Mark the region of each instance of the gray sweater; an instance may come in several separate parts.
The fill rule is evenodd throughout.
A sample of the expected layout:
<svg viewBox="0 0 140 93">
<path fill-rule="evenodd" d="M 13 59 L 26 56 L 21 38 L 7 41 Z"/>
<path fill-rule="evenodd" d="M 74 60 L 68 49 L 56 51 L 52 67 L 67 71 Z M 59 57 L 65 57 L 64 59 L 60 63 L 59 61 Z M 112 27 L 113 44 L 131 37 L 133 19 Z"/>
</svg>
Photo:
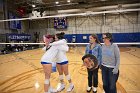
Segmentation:
<svg viewBox="0 0 140 93">
<path fill-rule="evenodd" d="M 102 46 L 102 65 L 103 65 L 110 68 L 114 68 L 118 69 L 120 64 L 120 52 L 118 46 L 115 44 L 109 45 L 111 46 L 106 46 L 104 43 Z"/>
</svg>

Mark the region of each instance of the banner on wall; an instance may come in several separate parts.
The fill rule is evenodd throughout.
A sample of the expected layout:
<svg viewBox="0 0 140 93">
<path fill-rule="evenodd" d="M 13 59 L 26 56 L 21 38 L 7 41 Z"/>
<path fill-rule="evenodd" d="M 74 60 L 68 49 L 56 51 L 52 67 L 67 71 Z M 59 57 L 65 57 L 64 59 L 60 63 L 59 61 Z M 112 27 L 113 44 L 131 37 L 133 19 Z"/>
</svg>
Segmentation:
<svg viewBox="0 0 140 93">
<path fill-rule="evenodd" d="M 12 29 L 21 29 L 21 21 L 19 20 L 15 21 L 10 21 L 9 24 L 9 28 Z M 9 19 L 17 19 L 20 18 L 15 15 L 11 13 L 9 13 Z"/>
<path fill-rule="evenodd" d="M 3 0 L 0 0 L 0 12 L 3 12 Z"/>
<path fill-rule="evenodd" d="M 31 40 L 31 35 L 27 34 L 7 34 L 7 38 L 10 40 L 23 41 L 27 41 Z"/>
</svg>

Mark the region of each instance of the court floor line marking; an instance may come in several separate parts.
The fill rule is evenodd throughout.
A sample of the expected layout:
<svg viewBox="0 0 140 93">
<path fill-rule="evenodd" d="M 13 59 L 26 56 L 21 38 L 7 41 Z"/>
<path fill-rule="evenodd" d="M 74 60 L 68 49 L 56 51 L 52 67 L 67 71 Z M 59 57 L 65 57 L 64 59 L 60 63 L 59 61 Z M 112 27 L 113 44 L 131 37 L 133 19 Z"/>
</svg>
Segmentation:
<svg viewBox="0 0 140 93">
<path fill-rule="evenodd" d="M 135 92 L 140 93 L 140 90 L 125 90 L 128 92 Z"/>
<path fill-rule="evenodd" d="M 9 75 L 4 76 L 6 75 L 0 75 L 2 77 L 14 77 Z"/>
</svg>

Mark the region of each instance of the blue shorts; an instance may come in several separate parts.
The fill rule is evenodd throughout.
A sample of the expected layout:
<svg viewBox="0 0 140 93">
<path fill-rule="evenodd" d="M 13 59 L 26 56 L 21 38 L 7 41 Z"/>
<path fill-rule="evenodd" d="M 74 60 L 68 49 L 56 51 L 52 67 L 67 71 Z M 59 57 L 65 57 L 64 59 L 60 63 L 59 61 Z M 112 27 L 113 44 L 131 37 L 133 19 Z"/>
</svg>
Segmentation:
<svg viewBox="0 0 140 93">
<path fill-rule="evenodd" d="M 68 64 L 68 61 L 63 61 L 65 62 L 58 63 L 56 64 L 63 65 Z"/>
<path fill-rule="evenodd" d="M 53 63 L 47 62 L 41 62 L 41 64 L 51 64 Z"/>
</svg>

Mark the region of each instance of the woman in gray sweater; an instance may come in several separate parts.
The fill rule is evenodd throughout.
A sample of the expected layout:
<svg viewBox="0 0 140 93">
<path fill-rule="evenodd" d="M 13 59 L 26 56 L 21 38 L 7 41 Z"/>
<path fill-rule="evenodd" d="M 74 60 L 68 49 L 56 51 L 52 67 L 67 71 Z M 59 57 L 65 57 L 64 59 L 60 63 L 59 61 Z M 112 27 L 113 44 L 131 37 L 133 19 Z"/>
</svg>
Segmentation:
<svg viewBox="0 0 140 93">
<path fill-rule="evenodd" d="M 120 57 L 120 53 L 119 49 L 117 45 L 112 43 L 112 34 L 110 33 L 104 33 L 102 37 L 103 37 L 103 40 L 104 44 L 102 46 L 102 67 L 101 65 L 102 72 L 103 88 L 105 92 L 106 93 L 117 93 L 116 84 L 116 83 L 118 79 L 119 73 Z"/>
</svg>

